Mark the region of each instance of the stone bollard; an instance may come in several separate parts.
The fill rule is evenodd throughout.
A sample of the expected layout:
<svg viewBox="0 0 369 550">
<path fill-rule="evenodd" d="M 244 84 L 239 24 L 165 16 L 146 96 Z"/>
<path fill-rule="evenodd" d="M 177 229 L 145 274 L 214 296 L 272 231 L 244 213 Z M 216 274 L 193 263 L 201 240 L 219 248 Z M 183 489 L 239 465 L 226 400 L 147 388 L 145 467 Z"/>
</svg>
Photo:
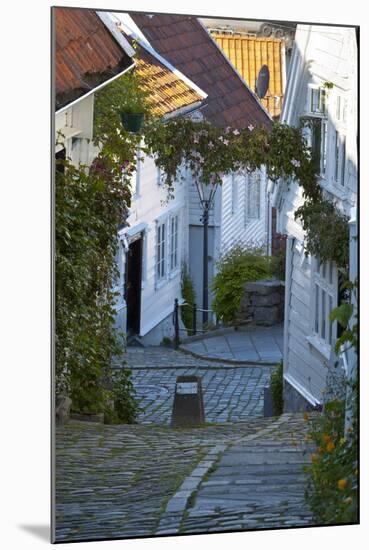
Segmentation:
<svg viewBox="0 0 369 550">
<path fill-rule="evenodd" d="M 197 376 L 178 376 L 176 382 L 175 392 L 172 412 L 171 427 L 183 427 L 198 426 L 204 424 L 205 420 L 205 416 L 201 381 L 201 377 Z"/>
</svg>

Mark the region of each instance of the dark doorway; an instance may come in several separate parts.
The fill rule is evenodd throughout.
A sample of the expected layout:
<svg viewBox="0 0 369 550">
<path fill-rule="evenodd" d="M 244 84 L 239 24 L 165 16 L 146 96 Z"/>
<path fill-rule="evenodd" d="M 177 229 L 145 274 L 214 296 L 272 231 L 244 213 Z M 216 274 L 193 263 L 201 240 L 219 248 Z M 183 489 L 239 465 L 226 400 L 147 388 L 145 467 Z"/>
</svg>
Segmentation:
<svg viewBox="0 0 369 550">
<path fill-rule="evenodd" d="M 141 296 L 142 261 L 142 238 L 139 238 L 130 243 L 126 258 L 125 281 L 125 299 L 127 306 L 127 335 L 139 335 L 140 331 Z"/>
</svg>

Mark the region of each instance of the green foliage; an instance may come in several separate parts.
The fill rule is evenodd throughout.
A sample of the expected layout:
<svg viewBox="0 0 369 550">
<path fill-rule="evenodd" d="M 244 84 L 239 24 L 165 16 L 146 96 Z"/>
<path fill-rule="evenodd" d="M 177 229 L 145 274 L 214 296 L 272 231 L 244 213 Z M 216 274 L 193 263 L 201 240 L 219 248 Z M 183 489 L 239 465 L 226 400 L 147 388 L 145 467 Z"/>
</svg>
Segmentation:
<svg viewBox="0 0 369 550">
<path fill-rule="evenodd" d="M 316 445 L 317 449 L 311 456 L 311 464 L 305 468 L 308 476 L 305 492 L 305 497 L 318 524 L 324 524 L 356 523 L 358 519 L 358 446 L 356 412 L 354 422 L 345 435 L 344 431 L 345 405 L 343 401 L 333 400 L 325 405 L 324 413 L 320 417 L 313 419 L 309 437 Z M 356 402 L 356 386 L 352 393 L 352 403 Z"/>
<path fill-rule="evenodd" d="M 182 296 L 188 306 L 181 306 L 181 315 L 182 321 L 185 327 L 189 331 L 191 331 L 193 324 L 193 307 L 195 303 L 195 292 L 192 280 L 188 271 L 188 268 L 186 264 L 182 264 L 181 283 L 181 288 Z"/>
<path fill-rule="evenodd" d="M 270 257 L 270 270 L 272 277 L 273 277 L 284 282 L 285 278 L 286 258 L 285 247 L 281 247 L 275 255 Z"/>
<path fill-rule="evenodd" d="M 330 316 L 330 321 L 332 322 L 337 321 L 343 329 L 342 333 L 335 343 L 335 351 L 338 355 L 343 346 L 346 346 L 346 349 L 353 347 L 357 354 L 358 344 L 358 332 L 357 313 L 352 303 L 343 303 L 331 311 Z M 349 290 L 353 293 L 356 293 L 357 281 L 353 282 L 349 281 L 344 284 L 344 288 Z"/>
<path fill-rule="evenodd" d="M 317 451 L 311 455 L 311 464 L 305 468 L 309 476 L 306 486 L 305 496 L 318 523 L 325 524 L 358 523 L 358 384 L 356 372 L 352 378 L 346 382 L 346 402 L 335 399 L 325 404 L 324 411 L 320 417 L 313 419 L 309 437 L 316 445 Z M 349 304 L 342 304 L 333 310 L 331 314 L 331 320 L 337 320 L 345 329 L 345 336 L 341 344 L 348 343 L 357 355 L 358 346 L 356 317 L 353 307 Z M 347 284 L 353 291 L 356 287 L 356 282 Z M 340 346 L 336 350 L 337 354 Z"/>
<path fill-rule="evenodd" d="M 113 371 L 112 376 L 112 389 L 111 393 L 114 404 L 114 411 L 117 419 L 116 422 L 130 423 L 134 422 L 140 409 L 137 405 L 135 397 L 135 391 L 131 379 L 131 371 L 126 367 Z"/>
<path fill-rule="evenodd" d="M 317 164 L 311 149 L 303 135 L 303 128 L 297 128 L 275 122 L 268 128 L 262 126 L 239 129 L 216 127 L 207 122 L 196 122 L 186 118 L 169 121 L 165 125 L 152 119 L 146 126 L 145 141 L 149 150 L 155 155 L 156 163 L 166 175 L 169 196 L 173 191 L 173 183 L 178 177 L 178 170 L 183 164 L 190 169 L 195 179 L 200 179 L 207 184 L 221 184 L 224 176 L 236 171 L 246 173 L 266 166 L 268 178 L 274 181 L 283 181 L 287 184 L 294 179 L 302 188 L 306 204 L 300 208 L 296 216 L 301 218 L 307 237 L 308 252 L 325 259 L 337 262 L 339 266 L 344 266 L 348 256 L 348 225 L 346 217 L 339 213 L 334 204 L 324 199 L 317 175 Z M 303 125 L 316 124 L 310 118 Z M 338 238 L 334 228 L 337 223 Z"/>
<path fill-rule="evenodd" d="M 331 201 L 324 199 L 318 201 L 308 200 L 295 212 L 295 218 L 301 218 L 303 228 L 306 232 L 307 236 L 306 241 L 306 252 L 318 257 L 323 261 L 334 261 L 339 267 L 347 267 L 349 259 L 349 234 L 348 217 L 339 211 Z"/>
<path fill-rule="evenodd" d="M 280 416 L 283 412 L 283 364 L 284 363 L 280 362 L 272 373 L 270 377 L 270 388 L 273 406 L 273 410 L 274 414 Z"/>
<path fill-rule="evenodd" d="M 145 91 L 139 75 L 135 71 L 131 71 L 118 78 L 95 94 L 94 117 L 94 136 L 97 143 L 104 141 L 109 140 L 110 148 L 115 144 L 118 148 L 125 133 L 122 127 L 120 116 L 120 112 L 133 113 L 142 113 L 150 117 L 150 113 L 148 102 L 149 92 Z M 133 136 L 127 134 L 127 139 L 134 140 Z M 141 139 L 139 135 L 137 141 Z"/>
<path fill-rule="evenodd" d="M 214 295 L 212 307 L 218 318 L 226 322 L 230 322 L 234 320 L 235 315 L 239 308 L 243 290 L 245 283 L 267 278 L 270 274 L 270 266 L 268 258 L 264 255 L 262 249 L 248 247 L 244 247 L 237 245 L 224 255 L 220 259 L 217 265 L 218 271 L 213 279 L 212 288 Z"/>
<path fill-rule="evenodd" d="M 95 95 L 95 144 L 99 147 L 97 156 L 90 167 L 82 165 L 76 167 L 68 160 L 57 162 L 55 184 L 56 255 L 55 264 L 56 320 L 56 395 L 69 394 L 72 400 L 72 410 L 80 412 L 104 412 L 108 414 L 110 394 L 101 381 L 109 375 L 112 359 L 120 360 L 123 353 L 121 339 L 114 327 L 115 315 L 114 305 L 116 297 L 111 290 L 117 274 L 115 259 L 117 243 L 117 227 L 125 221 L 130 200 L 130 179 L 136 163 L 136 150 L 140 137 L 124 132 L 112 105 L 118 104 L 118 80 Z M 117 416 L 132 421 L 137 409 L 129 380 L 130 372 L 124 369 L 124 378 L 120 382 L 120 397 L 117 401 L 119 411 Z M 109 90 L 113 90 L 111 103 Z"/>
</svg>

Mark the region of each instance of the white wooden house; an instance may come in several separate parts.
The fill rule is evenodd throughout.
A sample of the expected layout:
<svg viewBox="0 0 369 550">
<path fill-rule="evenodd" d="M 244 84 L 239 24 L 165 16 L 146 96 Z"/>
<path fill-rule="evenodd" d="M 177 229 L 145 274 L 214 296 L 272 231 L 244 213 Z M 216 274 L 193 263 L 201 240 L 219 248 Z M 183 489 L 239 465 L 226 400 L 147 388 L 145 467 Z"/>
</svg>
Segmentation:
<svg viewBox="0 0 369 550">
<path fill-rule="evenodd" d="M 350 231 L 354 234 L 356 221 L 357 167 L 357 44 L 354 28 L 298 25 L 288 78 L 282 121 L 290 125 L 299 126 L 302 117 L 315 119 L 314 130 L 307 130 L 306 136 L 311 145 L 320 156 L 320 183 L 327 196 L 336 202 L 338 207 L 352 218 Z M 328 365 L 332 363 L 334 342 L 337 337 L 337 326 L 329 322 L 329 313 L 337 305 L 339 286 L 337 266 L 330 262 L 320 263 L 319 259 L 305 255 L 304 242 L 304 232 L 299 221 L 295 220 L 294 213 L 303 201 L 301 188 L 296 182 L 283 182 L 274 186 L 273 195 L 274 206 L 278 207 L 277 230 L 287 235 L 285 322 L 284 339 L 284 390 L 286 411 L 303 410 L 322 405 L 327 384 Z M 356 259 L 352 256 L 350 265 L 351 277 L 356 267 Z"/>
<path fill-rule="evenodd" d="M 268 126 L 271 121 L 271 117 L 198 18 L 190 16 L 157 14 L 153 15 L 137 14 L 132 13 L 131 17 L 136 25 L 142 39 L 181 71 L 207 94 L 203 107 L 195 114 L 198 119 L 204 119 L 217 126 L 236 129 L 261 124 Z M 211 281 L 216 271 L 216 264 L 221 254 L 226 252 L 236 244 L 261 246 L 268 251 L 271 222 L 271 210 L 268 199 L 266 172 L 262 170 L 249 176 L 234 174 L 224 178 L 223 185 L 216 191 L 214 209 L 210 212 L 208 235 L 209 306 L 211 302 Z M 190 273 L 194 284 L 197 304 L 201 307 L 203 299 L 203 274 L 202 270 L 203 256 L 203 234 L 202 211 L 196 187 L 190 173 L 186 173 L 188 186 L 189 262 Z"/>
<path fill-rule="evenodd" d="M 79 9 L 57 8 L 56 19 L 56 107 L 55 126 L 56 154 L 68 157 L 77 165 L 81 163 L 88 165 L 92 162 L 98 151 L 91 141 L 93 137 L 93 113 L 95 92 L 134 67 L 141 75 L 144 84 L 151 93 L 149 98 L 155 114 L 165 119 L 197 110 L 206 96 L 203 91 L 146 44 L 142 44 L 138 57 L 130 44 L 129 35 L 116 25 L 116 20 L 110 13 Z M 116 310 L 116 326 L 119 331 L 138 336 L 145 344 L 159 344 L 165 336 L 173 336 L 172 318 L 174 299 L 181 297 L 181 262 L 188 259 L 188 219 L 186 186 L 180 181 L 175 184 L 174 199 L 168 200 L 167 191 L 153 158 L 143 154 L 140 147 L 137 152 L 138 164 L 132 179 L 132 199 L 128 219 L 118 233 L 118 251 L 117 258 L 120 274 L 114 289 L 117 293 Z M 87 43 L 94 49 L 92 55 L 89 51 L 76 62 L 73 47 L 74 40 L 88 48 Z M 99 71 L 94 76 L 94 84 L 82 90 L 88 77 L 97 67 Z M 117 67 L 112 66 L 113 61 L 117 63 Z"/>
</svg>

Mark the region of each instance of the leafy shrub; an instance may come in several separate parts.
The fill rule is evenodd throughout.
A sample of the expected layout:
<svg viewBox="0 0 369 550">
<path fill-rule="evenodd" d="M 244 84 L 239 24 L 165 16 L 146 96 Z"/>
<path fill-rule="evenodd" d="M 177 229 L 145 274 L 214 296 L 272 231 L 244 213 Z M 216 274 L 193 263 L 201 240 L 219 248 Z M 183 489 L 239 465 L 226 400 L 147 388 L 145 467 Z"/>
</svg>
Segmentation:
<svg viewBox="0 0 369 550">
<path fill-rule="evenodd" d="M 217 265 L 218 272 L 213 279 L 212 288 L 214 295 L 212 307 L 218 318 L 226 322 L 231 322 L 239 308 L 243 290 L 245 283 L 267 278 L 270 274 L 270 263 L 268 258 L 263 254 L 263 250 L 259 248 L 247 247 L 237 245 L 220 258 Z"/>
<path fill-rule="evenodd" d="M 270 377 L 270 388 L 273 406 L 273 412 L 277 417 L 283 413 L 283 364 L 284 363 L 280 362 L 272 373 Z"/>
<path fill-rule="evenodd" d="M 274 255 L 270 257 L 270 271 L 272 276 L 279 280 L 284 281 L 285 279 L 286 255 L 285 248 L 284 246 L 279 248 L 278 252 Z"/>
<path fill-rule="evenodd" d="M 135 397 L 135 391 L 131 379 L 131 370 L 126 367 L 112 372 L 112 389 L 111 393 L 114 404 L 114 411 L 117 418 L 118 422 L 129 423 L 134 422 L 139 411 Z"/>
<path fill-rule="evenodd" d="M 57 161 L 55 183 L 55 224 L 56 228 L 55 287 L 56 314 L 55 363 L 55 395 L 69 395 L 72 400 L 72 410 L 79 412 L 103 412 L 108 414 L 111 395 L 102 382 L 109 376 L 112 359 L 118 360 L 123 354 L 122 342 L 114 326 L 116 296 L 111 290 L 117 275 L 116 261 L 117 229 L 126 219 L 131 197 L 130 187 L 131 175 L 137 161 L 136 152 L 140 137 L 123 131 L 119 117 L 114 107 L 122 102 L 129 92 L 127 79 L 116 79 L 113 87 L 108 86 L 95 95 L 94 144 L 99 146 L 99 151 L 91 166 L 80 165 L 76 166 L 68 159 Z M 125 370 L 120 386 L 121 400 L 118 404 L 119 418 L 133 419 L 135 406 L 129 370 Z"/>
<path fill-rule="evenodd" d="M 305 489 L 305 497 L 318 523 L 323 524 L 356 523 L 358 519 L 358 444 L 356 419 L 350 428 L 344 434 L 345 410 L 345 401 L 333 400 L 325 405 L 324 413 L 319 417 L 312 420 L 312 427 L 308 437 L 316 444 L 317 450 L 311 456 L 311 464 L 304 469 L 309 475 Z M 352 395 L 357 395 L 354 390 Z"/>
<path fill-rule="evenodd" d="M 357 523 L 358 519 L 358 384 L 355 369 L 353 377 L 345 383 L 344 392 L 346 400 L 333 399 L 326 403 L 322 416 L 312 421 L 312 427 L 308 437 L 316 444 L 317 450 L 311 457 L 311 465 L 307 466 L 306 470 L 309 476 L 306 484 L 305 497 L 317 521 L 322 524 Z M 341 346 L 346 345 L 354 351 L 357 357 L 358 344 L 357 335 L 357 313 L 351 304 L 344 303 L 331 311 L 330 320 L 337 320 L 344 330 L 336 343 L 335 350 L 338 355 Z M 348 285 L 354 293 L 357 287 L 356 281 Z"/>
<path fill-rule="evenodd" d="M 193 327 L 193 307 L 195 303 L 195 292 L 192 279 L 189 274 L 187 265 L 184 263 L 182 267 L 181 284 L 181 288 L 182 296 L 185 301 L 190 306 L 185 306 L 181 307 L 181 318 L 184 325 L 187 330 L 191 331 Z"/>
</svg>

